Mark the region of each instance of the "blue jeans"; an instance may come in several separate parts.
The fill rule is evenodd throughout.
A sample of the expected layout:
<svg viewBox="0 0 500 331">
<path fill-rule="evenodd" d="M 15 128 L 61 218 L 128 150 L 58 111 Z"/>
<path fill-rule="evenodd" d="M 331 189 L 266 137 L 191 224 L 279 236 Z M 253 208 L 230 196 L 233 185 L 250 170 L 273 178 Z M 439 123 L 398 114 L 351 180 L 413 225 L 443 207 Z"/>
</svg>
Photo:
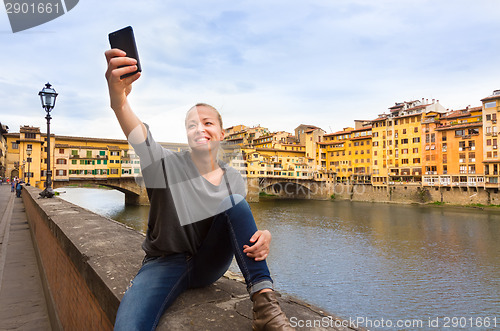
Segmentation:
<svg viewBox="0 0 500 331">
<path fill-rule="evenodd" d="M 231 263 L 234 255 L 245 280 L 250 297 L 260 290 L 273 287 L 266 261 L 256 261 L 246 256 L 243 252 L 243 245 L 253 245 L 248 241 L 257 229 L 250 207 L 243 197 L 235 195 L 230 197 L 238 202 L 234 206 L 216 216 L 206 238 L 195 255 L 191 256 L 184 253 L 175 254 L 158 257 L 145 257 L 141 268 L 123 297 L 117 313 L 115 324 L 115 330 L 154 330 L 158 324 L 162 315 L 181 293 L 188 289 L 208 286 L 220 278 L 227 270 Z M 229 198 L 223 204 L 230 202 Z"/>
</svg>

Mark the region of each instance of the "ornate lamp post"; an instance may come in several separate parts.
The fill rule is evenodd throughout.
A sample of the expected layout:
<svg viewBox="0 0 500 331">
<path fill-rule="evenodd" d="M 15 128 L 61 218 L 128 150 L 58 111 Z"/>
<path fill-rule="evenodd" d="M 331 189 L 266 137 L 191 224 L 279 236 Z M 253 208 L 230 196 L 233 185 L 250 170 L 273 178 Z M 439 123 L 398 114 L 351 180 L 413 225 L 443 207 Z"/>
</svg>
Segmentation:
<svg viewBox="0 0 500 331">
<path fill-rule="evenodd" d="M 26 152 L 27 152 L 28 172 L 28 181 L 26 185 L 26 186 L 30 186 L 30 179 L 31 175 L 30 170 L 31 156 L 32 152 L 32 148 L 30 148 L 28 147 Z"/>
<path fill-rule="evenodd" d="M 45 189 L 40 194 L 41 197 L 53 198 L 54 192 L 52 189 L 52 184 L 51 177 L 52 173 L 50 165 L 50 119 L 51 121 L 50 111 L 54 108 L 57 95 L 56 91 L 52 88 L 50 83 L 47 83 L 43 89 L 39 93 L 41 100 L 42 106 L 45 110 L 47 114 L 45 118 L 46 118 L 47 122 L 47 164 L 46 185 Z"/>
</svg>

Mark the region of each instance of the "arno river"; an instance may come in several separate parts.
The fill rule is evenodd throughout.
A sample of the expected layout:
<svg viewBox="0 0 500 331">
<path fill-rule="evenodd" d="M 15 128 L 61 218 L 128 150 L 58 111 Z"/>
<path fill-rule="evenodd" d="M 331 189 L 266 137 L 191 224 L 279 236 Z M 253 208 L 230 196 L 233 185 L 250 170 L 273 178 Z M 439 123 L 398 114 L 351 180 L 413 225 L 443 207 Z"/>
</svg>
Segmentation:
<svg viewBox="0 0 500 331">
<path fill-rule="evenodd" d="M 437 329 L 457 329 L 452 326 L 474 329 L 489 322 L 489 329 L 500 329 L 500 211 L 445 207 L 430 207 L 336 201 L 290 200 L 265 200 L 251 205 L 259 229 L 269 229 L 273 235 L 271 254 L 268 259 L 271 272 L 278 290 L 295 296 L 318 306 L 340 317 L 370 321 L 373 326 L 386 326 L 399 320 L 407 324 L 402 329 Z M 60 197 L 142 231 L 146 228 L 148 207 L 124 206 L 124 195 L 118 191 L 86 188 L 62 188 Z"/>
</svg>

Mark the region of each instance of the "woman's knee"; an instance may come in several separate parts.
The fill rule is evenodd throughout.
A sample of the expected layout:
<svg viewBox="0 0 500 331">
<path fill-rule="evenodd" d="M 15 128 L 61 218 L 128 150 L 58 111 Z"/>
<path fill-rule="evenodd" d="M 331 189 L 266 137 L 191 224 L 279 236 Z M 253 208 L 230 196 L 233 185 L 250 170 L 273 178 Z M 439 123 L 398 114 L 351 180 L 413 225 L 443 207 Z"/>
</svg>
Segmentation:
<svg viewBox="0 0 500 331">
<path fill-rule="evenodd" d="M 222 212 L 229 210 L 235 207 L 242 208 L 249 208 L 248 204 L 243 196 L 238 194 L 232 194 L 225 198 L 221 203 L 219 207 L 219 211 Z"/>
</svg>

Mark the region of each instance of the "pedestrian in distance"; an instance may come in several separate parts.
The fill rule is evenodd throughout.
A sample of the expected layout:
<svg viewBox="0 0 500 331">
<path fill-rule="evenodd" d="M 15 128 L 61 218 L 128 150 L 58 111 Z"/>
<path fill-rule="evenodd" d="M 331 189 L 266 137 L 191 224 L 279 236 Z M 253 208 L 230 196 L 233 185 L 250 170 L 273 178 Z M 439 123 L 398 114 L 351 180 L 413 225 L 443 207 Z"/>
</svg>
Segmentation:
<svg viewBox="0 0 500 331">
<path fill-rule="evenodd" d="M 19 198 L 21 197 L 22 187 L 22 182 L 23 184 L 22 180 L 18 180 L 16 186 L 16 197 Z"/>
<path fill-rule="evenodd" d="M 245 199 L 245 183 L 239 172 L 220 160 L 220 144 L 224 137 L 222 119 L 218 111 L 208 104 L 200 103 L 188 110 L 184 122 L 190 151 L 173 152 L 164 148 L 154 140 L 148 126 L 139 120 L 132 110 L 127 98 L 132 88 L 132 83 L 139 79 L 140 73 L 121 79 L 123 75 L 134 72 L 137 68 L 135 59 L 126 57 L 126 53 L 115 48 L 105 52 L 108 65 L 106 73 L 111 106 L 126 137 L 140 158 L 142 174 L 151 204 L 146 235 L 142 247 L 146 254 L 141 268 L 124 295 L 118 310 L 115 323 L 115 330 L 152 330 L 157 326 L 161 316 L 180 294 L 190 288 L 206 287 L 225 274 L 234 256 L 245 279 L 250 298 L 253 302 L 252 330 L 294 330 L 280 308 L 266 261 L 272 234 L 266 230 L 258 230 L 250 208 Z"/>
<path fill-rule="evenodd" d="M 11 192 L 15 192 L 16 184 L 16 180 L 14 179 L 12 179 L 11 184 Z"/>
</svg>

